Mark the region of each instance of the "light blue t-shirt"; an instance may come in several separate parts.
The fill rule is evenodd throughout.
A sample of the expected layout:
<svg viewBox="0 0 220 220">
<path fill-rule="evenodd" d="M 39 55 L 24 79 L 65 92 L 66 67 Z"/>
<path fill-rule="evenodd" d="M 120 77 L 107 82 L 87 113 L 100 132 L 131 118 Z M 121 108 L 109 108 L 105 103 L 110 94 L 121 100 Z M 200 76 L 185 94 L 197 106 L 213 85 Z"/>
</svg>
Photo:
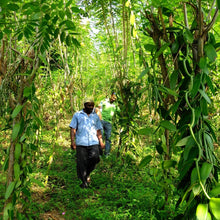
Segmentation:
<svg viewBox="0 0 220 220">
<path fill-rule="evenodd" d="M 100 143 L 99 142 L 97 135 L 97 130 L 101 130 L 102 129 L 102 125 L 100 120 L 98 116 L 95 112 L 92 112 L 89 116 L 82 110 L 78 112 L 76 112 L 73 116 L 73 117 L 69 126 L 72 128 L 76 129 L 76 145 L 79 146 L 79 145 L 86 146 L 96 145 Z"/>
</svg>

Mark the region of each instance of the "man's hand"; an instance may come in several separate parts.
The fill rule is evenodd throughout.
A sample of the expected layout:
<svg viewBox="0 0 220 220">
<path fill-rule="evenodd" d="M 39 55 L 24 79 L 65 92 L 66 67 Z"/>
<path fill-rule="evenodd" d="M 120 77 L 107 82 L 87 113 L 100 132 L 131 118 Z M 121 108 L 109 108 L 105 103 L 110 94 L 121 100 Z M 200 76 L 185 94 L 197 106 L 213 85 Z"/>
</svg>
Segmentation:
<svg viewBox="0 0 220 220">
<path fill-rule="evenodd" d="M 105 144 L 102 142 L 100 142 L 101 149 L 104 149 L 105 148 Z"/>
<path fill-rule="evenodd" d="M 76 133 L 76 129 L 70 128 L 70 134 L 71 144 L 71 148 L 72 150 L 76 150 L 75 137 Z"/>
<path fill-rule="evenodd" d="M 76 150 L 76 145 L 74 141 L 72 144 L 71 142 L 71 148 L 72 150 Z"/>
</svg>

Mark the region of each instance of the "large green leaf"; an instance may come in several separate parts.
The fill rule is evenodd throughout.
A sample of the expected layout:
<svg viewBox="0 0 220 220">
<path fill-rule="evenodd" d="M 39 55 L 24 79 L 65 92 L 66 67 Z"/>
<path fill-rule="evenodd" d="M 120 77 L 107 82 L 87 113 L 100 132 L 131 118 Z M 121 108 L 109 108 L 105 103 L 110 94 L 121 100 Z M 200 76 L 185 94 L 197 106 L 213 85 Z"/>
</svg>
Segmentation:
<svg viewBox="0 0 220 220">
<path fill-rule="evenodd" d="M 203 115 L 207 116 L 208 114 L 208 109 L 207 102 L 203 97 L 200 101 L 200 105 Z"/>
<path fill-rule="evenodd" d="M 176 146 L 185 146 L 191 137 L 192 136 L 188 136 L 186 137 L 185 137 L 177 142 Z"/>
<path fill-rule="evenodd" d="M 174 166 L 178 163 L 174 160 L 166 160 L 162 162 L 162 166 L 165 170 L 166 169 L 173 167 L 176 167 Z"/>
<path fill-rule="evenodd" d="M 18 162 L 15 162 L 14 167 L 14 172 L 15 180 L 19 180 L 18 179 L 20 175 L 20 164 L 19 166 Z"/>
<path fill-rule="evenodd" d="M 31 87 L 26 87 L 23 92 L 23 96 L 25 97 L 29 97 L 32 93 L 32 87 L 30 86 Z"/>
<path fill-rule="evenodd" d="M 23 107 L 23 105 L 18 104 L 15 108 L 12 113 L 12 119 L 16 117 Z"/>
<path fill-rule="evenodd" d="M 9 198 L 13 191 L 15 186 L 15 182 L 10 182 L 9 186 L 7 188 L 5 195 L 5 199 L 7 200 Z"/>
<path fill-rule="evenodd" d="M 150 155 L 148 155 L 142 159 L 139 165 L 140 168 L 142 168 L 146 166 L 146 165 L 150 163 L 153 157 Z"/>
<path fill-rule="evenodd" d="M 216 3 L 219 10 L 220 10 L 220 0 L 217 0 Z"/>
<path fill-rule="evenodd" d="M 158 87 L 158 89 L 159 91 L 169 94 L 176 97 L 178 96 L 178 93 L 177 92 L 173 90 L 168 88 L 161 85 Z"/>
<path fill-rule="evenodd" d="M 20 157 L 21 153 L 21 144 L 19 143 L 17 143 L 15 147 L 15 160 L 17 160 L 18 161 Z"/>
<path fill-rule="evenodd" d="M 71 30 L 75 30 L 76 27 L 74 23 L 70 20 L 66 20 L 65 24 L 66 22 L 66 27 Z"/>
<path fill-rule="evenodd" d="M 155 58 L 157 58 L 169 47 L 170 43 L 165 43 L 157 52 L 156 51 Z"/>
<path fill-rule="evenodd" d="M 215 90 L 213 85 L 213 81 L 210 79 L 209 75 L 206 75 L 206 80 L 207 84 L 211 91 L 214 96 L 215 94 Z"/>
<path fill-rule="evenodd" d="M 169 121 L 165 120 L 161 122 L 160 125 L 161 126 L 166 129 L 170 130 L 171 131 L 176 131 L 176 126 Z"/>
<path fill-rule="evenodd" d="M 218 185 L 210 191 L 209 194 L 211 197 L 216 197 L 220 195 L 220 185 Z"/>
<path fill-rule="evenodd" d="M 20 127 L 20 123 L 18 123 L 14 125 L 12 132 L 12 140 L 14 141 L 17 137 L 19 133 L 21 125 Z"/>
<path fill-rule="evenodd" d="M 156 46 L 152 44 L 145 44 L 144 47 L 146 51 L 153 51 L 155 48 L 156 50 Z"/>
<path fill-rule="evenodd" d="M 183 34 L 185 38 L 189 43 L 193 43 L 194 38 L 193 35 L 189 29 L 186 29 L 184 33 Z"/>
<path fill-rule="evenodd" d="M 146 69 L 142 71 L 138 78 L 139 79 L 140 79 L 146 75 L 148 72 L 149 74 L 149 70 L 150 70 L 148 66 Z"/>
<path fill-rule="evenodd" d="M 3 220 L 13 219 L 13 216 L 11 219 L 9 216 L 9 211 L 13 209 L 13 207 L 12 203 L 8 203 L 4 209 Z"/>
<path fill-rule="evenodd" d="M 197 74 L 194 79 L 193 82 L 193 86 L 191 91 L 190 92 L 193 99 L 196 95 L 200 87 L 201 81 L 201 74 Z"/>
<path fill-rule="evenodd" d="M 202 96 L 207 102 L 209 104 L 211 104 L 211 101 L 207 94 L 206 94 L 204 90 L 199 89 L 198 91 L 199 91 Z"/>
<path fill-rule="evenodd" d="M 218 220 L 220 219 L 220 198 L 211 198 L 209 204 L 210 209 L 215 218 Z"/>
<path fill-rule="evenodd" d="M 179 75 L 178 71 L 173 71 L 173 72 L 170 77 L 170 87 L 173 91 L 174 90 L 177 84 L 178 78 L 178 73 Z"/>
<path fill-rule="evenodd" d="M 209 176 L 212 170 L 213 166 L 212 164 L 205 162 L 202 164 L 202 166 L 200 170 L 200 174 L 201 180 L 205 181 Z"/>
<path fill-rule="evenodd" d="M 197 220 L 209 220 L 210 218 L 208 216 L 208 204 L 200 204 L 197 206 L 196 213 Z"/>
<path fill-rule="evenodd" d="M 191 173 L 191 185 L 196 184 L 194 183 L 198 182 L 198 174 L 197 169 L 198 168 L 194 167 Z"/>
<path fill-rule="evenodd" d="M 149 135 L 153 133 L 152 128 L 148 127 L 144 128 L 141 128 L 138 132 L 139 135 Z"/>
<path fill-rule="evenodd" d="M 7 5 L 7 8 L 12 11 L 16 11 L 19 10 L 19 6 L 17 4 L 11 3 Z"/>
<path fill-rule="evenodd" d="M 216 50 L 215 49 L 213 45 L 211 44 L 207 44 L 206 46 L 205 44 L 204 50 L 207 56 L 211 62 L 214 62 L 216 60 L 217 56 Z"/>
</svg>

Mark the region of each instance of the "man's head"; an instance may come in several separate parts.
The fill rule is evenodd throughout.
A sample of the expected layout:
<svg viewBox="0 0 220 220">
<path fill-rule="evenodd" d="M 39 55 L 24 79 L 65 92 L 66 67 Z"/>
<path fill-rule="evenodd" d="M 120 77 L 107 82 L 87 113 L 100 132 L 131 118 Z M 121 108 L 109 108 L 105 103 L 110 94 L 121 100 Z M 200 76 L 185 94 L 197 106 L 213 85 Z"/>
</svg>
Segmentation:
<svg viewBox="0 0 220 220">
<path fill-rule="evenodd" d="M 94 108 L 94 102 L 92 98 L 86 98 L 84 101 L 84 111 L 88 114 L 92 113 L 92 112 Z"/>
<path fill-rule="evenodd" d="M 114 92 L 112 92 L 110 99 L 110 103 L 113 103 L 116 99 L 116 93 Z"/>
</svg>

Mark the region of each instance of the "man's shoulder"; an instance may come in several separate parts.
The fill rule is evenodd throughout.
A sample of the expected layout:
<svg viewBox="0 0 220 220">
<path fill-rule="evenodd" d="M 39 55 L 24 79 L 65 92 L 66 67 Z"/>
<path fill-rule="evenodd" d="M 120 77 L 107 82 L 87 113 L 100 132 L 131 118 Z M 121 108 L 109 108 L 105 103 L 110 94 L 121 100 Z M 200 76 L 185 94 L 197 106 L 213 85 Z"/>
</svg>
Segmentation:
<svg viewBox="0 0 220 220">
<path fill-rule="evenodd" d="M 83 110 L 81 110 L 74 113 L 75 118 L 76 117 L 81 116 L 79 115 L 83 115 Z"/>
</svg>

